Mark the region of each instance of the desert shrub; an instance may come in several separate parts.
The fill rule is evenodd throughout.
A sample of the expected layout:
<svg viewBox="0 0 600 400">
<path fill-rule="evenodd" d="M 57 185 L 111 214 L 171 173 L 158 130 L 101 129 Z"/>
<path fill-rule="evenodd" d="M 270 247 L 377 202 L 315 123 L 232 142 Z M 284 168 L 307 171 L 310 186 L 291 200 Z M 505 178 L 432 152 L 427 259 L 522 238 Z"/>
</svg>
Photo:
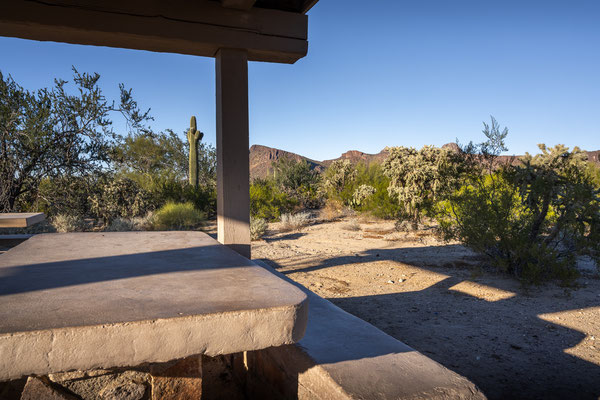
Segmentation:
<svg viewBox="0 0 600 400">
<path fill-rule="evenodd" d="M 351 201 L 351 205 L 353 208 L 357 208 L 365 204 L 368 199 L 376 193 L 376 189 L 372 186 L 365 184 L 361 184 L 363 185 L 358 186 L 353 193 Z"/>
<path fill-rule="evenodd" d="M 150 213 L 144 217 L 122 218 L 120 217 L 114 218 L 106 228 L 105 230 L 111 232 L 139 231 L 144 231 L 150 229 L 152 226 L 153 219 L 153 215 L 154 214 Z"/>
<path fill-rule="evenodd" d="M 355 220 L 351 220 L 349 221 L 348 221 L 341 226 L 342 229 L 350 231 L 360 231 L 361 229 L 360 224 Z"/>
<path fill-rule="evenodd" d="M 334 221 L 343 217 L 346 215 L 347 210 L 340 201 L 331 199 L 327 199 L 324 205 L 320 211 L 320 218 L 326 221 Z"/>
<path fill-rule="evenodd" d="M 427 228 L 427 226 L 421 222 L 418 222 L 413 219 L 406 219 L 404 220 L 397 220 L 394 226 L 394 230 L 398 232 L 413 232 L 418 230 L 422 230 Z"/>
<path fill-rule="evenodd" d="M 117 217 L 128 218 L 145 215 L 151 207 L 148 193 L 141 189 L 135 181 L 125 177 L 117 177 L 102 185 L 100 193 L 90 196 L 91 210 L 97 217 L 103 218 L 106 223 Z"/>
<path fill-rule="evenodd" d="M 262 238 L 266 232 L 267 228 L 268 228 L 268 224 L 266 220 L 261 218 L 250 218 L 250 234 L 251 240 L 258 240 Z"/>
<path fill-rule="evenodd" d="M 272 164 L 273 170 L 273 177 L 276 184 L 284 189 L 295 190 L 303 187 L 307 188 L 316 187 L 319 182 L 319 176 L 317 172 L 312 169 L 309 163 L 305 160 L 298 161 L 287 157 L 283 157 L 276 162 Z"/>
<path fill-rule="evenodd" d="M 360 162 L 356 167 L 356 176 L 351 185 L 353 192 L 353 197 L 350 204 L 354 210 L 364 214 L 368 214 L 377 218 L 390 219 L 398 218 L 401 213 L 402 209 L 397 199 L 391 197 L 388 191 L 390 180 L 383 172 L 382 165 L 378 163 L 372 163 L 368 166 Z M 367 197 L 365 191 L 359 204 L 354 197 L 358 189 L 364 185 L 374 188 L 374 192 Z"/>
<path fill-rule="evenodd" d="M 65 214 L 59 214 L 52 218 L 51 223 L 58 233 L 76 232 L 80 232 L 86 230 L 86 225 L 84 220 L 80 216 Z"/>
<path fill-rule="evenodd" d="M 192 203 L 178 203 L 168 202 L 153 214 L 152 221 L 152 227 L 156 230 L 187 230 L 195 228 L 201 224 L 205 219 L 205 214 L 199 210 L 195 209 Z"/>
<path fill-rule="evenodd" d="M 436 203 L 450 194 L 460 186 L 460 181 L 464 168 L 464 158 L 461 154 L 448 149 L 437 148 L 432 146 L 424 146 L 420 151 L 413 148 L 399 147 L 389 148 L 389 155 L 382 165 L 383 171 L 390 180 L 388 188 L 389 195 L 397 200 L 398 204 L 402 206 L 404 217 L 418 221 L 424 216 L 429 214 Z"/>
<path fill-rule="evenodd" d="M 587 167 L 587 172 L 589 175 L 594 185 L 597 189 L 600 189 L 600 166 L 594 164 L 590 162 Z"/>
<path fill-rule="evenodd" d="M 255 179 L 250 186 L 250 207 L 251 217 L 260 218 L 270 221 L 278 219 L 282 213 L 287 213 L 293 210 L 298 203 L 286 193 L 279 189 L 272 180 L 262 179 Z"/>
<path fill-rule="evenodd" d="M 216 213 L 216 152 L 214 147 L 204 143 L 198 143 L 198 187 L 190 186 L 188 178 L 188 155 L 189 143 L 171 130 L 158 133 L 148 131 L 133 133 L 124 138 L 123 142 L 113 152 L 114 163 L 117 168 L 118 175 L 135 181 L 141 189 L 147 193 L 149 204 L 154 208 L 159 208 L 168 202 L 183 203 L 192 202 L 197 209 L 212 215 Z"/>
<path fill-rule="evenodd" d="M 196 187 L 190 185 L 188 181 L 175 172 L 167 171 L 160 171 L 151 173 L 134 171 L 121 171 L 118 175 L 135 181 L 142 191 L 146 192 L 150 208 L 158 209 L 169 201 L 179 203 L 192 202 L 196 208 L 204 212 L 208 215 L 214 215 L 216 212 L 216 186 L 212 184 L 200 184 Z M 203 177 L 202 182 L 207 181 Z"/>
<path fill-rule="evenodd" d="M 321 184 L 321 191 L 325 194 L 328 199 L 338 201 L 348 206 L 354 191 L 353 183 L 357 174 L 355 167 L 351 164 L 350 160 L 345 159 L 343 160 L 337 160 L 331 163 L 328 168 L 324 171 Z"/>
<path fill-rule="evenodd" d="M 310 212 L 302 212 L 294 214 L 281 214 L 281 228 L 283 231 L 294 230 L 299 229 L 310 224 L 312 219 Z"/>
<path fill-rule="evenodd" d="M 283 192 L 287 194 L 305 209 L 311 209 L 320 208 L 323 203 L 323 197 L 318 190 L 320 179 L 318 172 L 311 168 L 311 165 L 305 160 L 298 161 L 293 159 L 284 157 L 273 163 L 273 180 L 276 186 Z"/>
<path fill-rule="evenodd" d="M 490 263 L 503 271 L 513 274 L 527 283 L 537 283 L 551 279 L 559 279 L 567 285 L 577 277 L 576 258 L 580 255 L 588 255 L 598 263 L 600 259 L 600 193 L 593 183 L 593 177 L 589 174 L 584 153 L 576 148 L 572 151 L 561 145 L 551 148 L 540 145 L 542 153 L 533 157 L 526 155 L 521 165 L 506 165 L 493 169 L 494 162 L 482 163 L 467 176 L 464 185 L 446 201 L 438 204 L 438 218 L 440 230 L 446 239 L 457 239 L 476 251 L 486 256 Z M 492 161 L 504 146 L 503 141 L 507 131 L 500 132 L 494 119 L 492 125 L 484 128 L 488 141 L 478 147 L 480 156 Z"/>
<path fill-rule="evenodd" d="M 99 192 L 98 178 L 91 176 L 64 176 L 55 178 L 46 178 L 42 179 L 37 190 L 36 197 L 32 205 L 29 209 L 43 212 L 49 216 L 54 216 L 60 214 L 65 214 L 81 216 L 89 216 L 91 213 L 89 197 Z"/>
</svg>

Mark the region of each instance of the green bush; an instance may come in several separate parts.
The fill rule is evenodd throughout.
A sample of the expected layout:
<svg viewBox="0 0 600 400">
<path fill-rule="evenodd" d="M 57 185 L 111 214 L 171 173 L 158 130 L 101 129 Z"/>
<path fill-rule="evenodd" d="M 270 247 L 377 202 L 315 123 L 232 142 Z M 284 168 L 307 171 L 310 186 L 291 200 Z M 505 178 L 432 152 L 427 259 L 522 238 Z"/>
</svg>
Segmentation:
<svg viewBox="0 0 600 400">
<path fill-rule="evenodd" d="M 152 227 L 156 230 L 187 230 L 197 228 L 205 219 L 205 214 L 195 208 L 192 203 L 177 203 L 169 202 L 155 212 L 152 218 Z"/>
<path fill-rule="evenodd" d="M 188 202 L 192 202 L 196 208 L 204 212 L 208 215 L 212 215 L 216 214 L 216 186 L 211 184 L 201 184 L 196 187 L 189 184 L 189 182 L 178 174 L 168 171 L 162 171 L 149 173 L 134 171 L 120 172 L 118 175 L 135 181 L 140 188 L 147 194 L 149 203 L 153 209 L 159 208 L 168 202 L 183 203 Z"/>
<path fill-rule="evenodd" d="M 362 163 L 356 165 L 356 176 L 350 188 L 352 192 L 351 204 L 353 209 L 362 213 L 366 213 L 378 218 L 389 219 L 398 218 L 402 211 L 401 204 L 389 194 L 388 189 L 390 179 L 384 175 L 381 164 L 375 163 L 370 164 L 368 167 Z M 364 187 L 360 192 L 360 186 L 367 186 L 373 188 L 374 192 L 367 197 Z M 359 202 L 357 196 L 361 197 Z M 348 189 L 347 193 L 351 192 Z"/>
<path fill-rule="evenodd" d="M 99 218 L 103 218 L 106 224 L 116 217 L 128 218 L 145 215 L 152 208 L 149 200 L 149 196 L 147 192 L 140 188 L 136 182 L 126 177 L 116 177 L 103 184 L 100 192 L 89 197 L 91 205 L 91 211 Z"/>
<path fill-rule="evenodd" d="M 293 159 L 284 157 L 273 163 L 273 180 L 276 187 L 294 200 L 305 209 L 315 209 L 323 206 L 323 198 L 319 191 L 320 175 L 311 166 L 306 160 L 297 161 Z"/>
<path fill-rule="evenodd" d="M 278 219 L 282 213 L 286 213 L 292 211 L 298 202 L 286 193 L 280 190 L 272 180 L 262 179 L 255 179 L 250 186 L 250 207 L 251 217 L 260 218 L 270 221 Z"/>
<path fill-rule="evenodd" d="M 587 173 L 589 174 L 594 185 L 597 189 L 600 189 L 600 167 L 590 162 L 588 165 L 587 169 Z"/>
<path fill-rule="evenodd" d="M 577 256 L 588 255 L 599 264 L 600 260 L 600 192 L 594 184 L 583 152 L 576 148 L 572 151 L 561 145 L 549 149 L 540 144 L 541 153 L 533 157 L 526 155 L 521 165 L 498 165 L 494 160 L 504 146 L 503 141 L 507 131 L 501 133 L 493 119 L 491 128 L 486 125 L 485 133 L 489 141 L 478 147 L 480 162 L 465 178 L 464 185 L 446 200 L 437 204 L 437 217 L 440 229 L 445 238 L 459 240 L 472 249 L 486 256 L 490 263 L 501 270 L 516 276 L 526 283 L 539 283 L 545 280 L 558 279 L 567 284 L 571 284 L 578 274 L 576 267 Z"/>
</svg>

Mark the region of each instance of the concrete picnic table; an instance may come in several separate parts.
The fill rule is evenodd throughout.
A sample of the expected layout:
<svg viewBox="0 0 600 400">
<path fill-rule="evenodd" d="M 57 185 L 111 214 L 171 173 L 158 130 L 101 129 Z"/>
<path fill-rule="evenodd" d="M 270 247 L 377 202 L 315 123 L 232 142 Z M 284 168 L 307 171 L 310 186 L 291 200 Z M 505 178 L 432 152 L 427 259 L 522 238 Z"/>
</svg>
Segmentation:
<svg viewBox="0 0 600 400">
<path fill-rule="evenodd" d="M 0 213 L 0 228 L 23 228 L 28 227 L 43 221 L 45 217 L 44 213 Z"/>
<path fill-rule="evenodd" d="M 128 232 L 124 233 L 74 233 L 37 235 L 0 256 L 0 381 L 35 374 L 42 375 L 55 372 L 140 365 L 147 362 L 161 362 L 198 354 L 213 356 L 295 343 L 304 335 L 308 312 L 307 296 L 299 289 L 253 263 L 201 232 Z"/>
</svg>

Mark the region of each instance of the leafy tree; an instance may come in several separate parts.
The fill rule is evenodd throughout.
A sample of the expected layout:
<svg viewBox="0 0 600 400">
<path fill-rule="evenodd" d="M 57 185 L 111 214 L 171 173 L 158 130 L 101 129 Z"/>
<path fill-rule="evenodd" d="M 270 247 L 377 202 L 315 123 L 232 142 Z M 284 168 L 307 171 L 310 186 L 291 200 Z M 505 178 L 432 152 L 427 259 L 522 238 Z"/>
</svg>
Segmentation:
<svg viewBox="0 0 600 400">
<path fill-rule="evenodd" d="M 37 190 L 37 194 L 32 205 L 27 207 L 27 209 L 33 209 L 44 212 L 47 216 L 55 216 L 59 215 L 77 217 L 90 216 L 92 213 L 89 197 L 98 194 L 102 190 L 103 178 L 95 175 L 85 175 L 83 176 L 64 176 L 53 178 L 46 177 L 42 179 Z"/>
<path fill-rule="evenodd" d="M 305 208 L 316 208 L 320 207 L 322 202 L 318 192 L 318 187 L 320 180 L 318 172 L 311 168 L 310 164 L 305 160 L 298 161 L 287 157 L 283 157 L 273 164 L 273 179 L 278 188 L 293 198 Z"/>
<path fill-rule="evenodd" d="M 250 212 L 252 217 L 264 219 L 270 221 L 278 219 L 282 214 L 292 211 L 297 204 L 297 201 L 286 193 L 280 190 L 278 186 L 272 180 L 262 179 L 255 179 L 250 186 Z"/>
<path fill-rule="evenodd" d="M 143 173 L 155 174 L 168 171 L 174 176 L 184 180 L 187 170 L 187 164 L 186 143 L 176 134 L 169 129 L 166 133 L 155 133 L 151 131 L 146 131 L 133 133 L 124 138 L 123 142 L 115 147 L 113 157 L 120 170 L 128 170 Z"/>
<path fill-rule="evenodd" d="M 171 130 L 159 133 L 146 131 L 129 134 L 114 150 L 113 157 L 118 169 L 123 172 L 131 172 L 155 175 L 167 175 L 178 180 L 187 179 L 188 169 L 188 150 L 189 144 Z M 204 143 L 198 143 L 199 184 L 205 186 L 214 186 L 216 182 L 216 149 L 211 145 Z"/>
<path fill-rule="evenodd" d="M 73 67 L 73 83 L 76 90 L 69 90 L 67 81 L 56 78 L 54 87 L 31 92 L 21 87 L 9 76 L 0 75 L 0 211 L 18 210 L 18 200 L 25 195 L 32 197 L 42 179 L 71 175 L 82 176 L 104 170 L 110 161 L 111 150 L 117 138 L 112 129 L 109 114 L 118 112 L 125 116 L 131 130 L 141 129 L 143 122 L 149 119 L 148 112 L 140 112 L 129 90 L 120 84 L 120 105 L 116 106 L 105 98 L 98 84 L 99 74 L 80 73 Z"/>
</svg>

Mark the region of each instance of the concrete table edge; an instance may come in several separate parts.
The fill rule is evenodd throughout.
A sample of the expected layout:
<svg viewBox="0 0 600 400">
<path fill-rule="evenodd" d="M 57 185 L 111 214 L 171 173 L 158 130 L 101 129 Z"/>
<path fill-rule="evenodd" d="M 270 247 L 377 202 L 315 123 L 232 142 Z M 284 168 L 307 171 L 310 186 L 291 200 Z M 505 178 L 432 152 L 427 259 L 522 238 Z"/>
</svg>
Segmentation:
<svg viewBox="0 0 600 400">
<path fill-rule="evenodd" d="M 163 362 L 198 354 L 215 355 L 263 349 L 297 342 L 304 336 L 308 319 L 308 296 L 300 291 L 292 296 L 297 300 L 292 304 L 287 304 L 228 311 L 209 312 L 181 316 L 106 323 L 14 331 L 0 333 L 0 381 L 15 379 L 29 375 L 39 375 L 76 370 L 134 366 L 151 362 Z M 246 260 L 247 265 L 260 270 L 288 286 L 289 284 L 272 273 L 236 254 L 240 261 Z M 222 251 L 235 253 L 224 246 Z M 211 244 L 219 244 L 211 238 Z M 0 256 L 0 263 L 3 259 L 6 253 Z M 35 239 L 46 235 L 35 235 Z"/>
<path fill-rule="evenodd" d="M 0 228 L 26 228 L 32 226 L 45 220 L 45 213 L 0 213 Z M 16 215 L 13 217 L 6 217 L 6 215 Z"/>
<path fill-rule="evenodd" d="M 137 366 L 145 363 L 164 362 L 199 354 L 211 356 L 239 352 L 240 341 L 244 343 L 245 351 L 260 350 L 270 347 L 297 343 L 304 335 L 308 318 L 309 301 L 307 297 L 291 310 L 287 307 L 278 307 L 248 311 L 235 311 L 202 315 L 98 325 L 73 327 L 0 334 L 0 382 L 32 375 L 41 375 L 78 370 L 87 370 Z M 261 326 L 273 333 L 267 338 L 252 333 Z M 293 328 L 289 330 L 289 325 L 277 322 L 294 320 Z M 103 357 L 97 357 L 98 349 L 104 350 Z M 228 327 L 225 329 L 211 329 L 206 326 L 215 327 Z M 95 353 L 93 363 L 87 356 Z M 240 324 L 240 319 L 246 323 Z"/>
</svg>

